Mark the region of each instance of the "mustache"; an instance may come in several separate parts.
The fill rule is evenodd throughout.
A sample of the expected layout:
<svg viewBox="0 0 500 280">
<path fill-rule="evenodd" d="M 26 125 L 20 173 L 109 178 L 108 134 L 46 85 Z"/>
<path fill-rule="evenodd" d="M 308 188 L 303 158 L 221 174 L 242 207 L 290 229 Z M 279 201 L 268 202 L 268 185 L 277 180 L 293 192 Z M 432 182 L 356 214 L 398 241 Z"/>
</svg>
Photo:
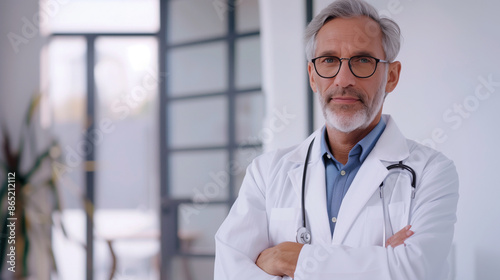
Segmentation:
<svg viewBox="0 0 500 280">
<path fill-rule="evenodd" d="M 334 88 L 326 92 L 324 97 L 327 102 L 331 99 L 335 98 L 336 97 L 344 97 L 346 96 L 355 98 L 359 99 L 364 105 L 366 99 L 365 94 L 353 88 Z"/>
</svg>

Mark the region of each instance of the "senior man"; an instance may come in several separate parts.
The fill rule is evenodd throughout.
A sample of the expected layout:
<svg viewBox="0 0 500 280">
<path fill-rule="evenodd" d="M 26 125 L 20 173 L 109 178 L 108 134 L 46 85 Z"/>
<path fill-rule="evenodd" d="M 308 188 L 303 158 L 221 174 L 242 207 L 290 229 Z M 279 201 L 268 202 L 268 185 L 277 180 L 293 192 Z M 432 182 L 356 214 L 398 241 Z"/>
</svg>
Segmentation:
<svg viewBox="0 0 500 280">
<path fill-rule="evenodd" d="M 400 47 L 400 29 L 394 21 L 380 17 L 372 6 L 361 0 L 339 0 L 331 4 L 313 19 L 306 29 L 306 50 L 310 85 L 320 100 L 326 124 L 297 146 L 264 154 L 254 160 L 249 167 L 238 197 L 229 214 L 216 235 L 215 279 L 371 279 L 406 279 L 431 280 L 446 279 L 449 271 L 446 260 L 452 243 L 458 198 L 458 178 L 454 164 L 442 154 L 405 138 L 391 117 L 381 114 L 385 97 L 397 87 L 402 64 L 395 60 Z"/>
</svg>

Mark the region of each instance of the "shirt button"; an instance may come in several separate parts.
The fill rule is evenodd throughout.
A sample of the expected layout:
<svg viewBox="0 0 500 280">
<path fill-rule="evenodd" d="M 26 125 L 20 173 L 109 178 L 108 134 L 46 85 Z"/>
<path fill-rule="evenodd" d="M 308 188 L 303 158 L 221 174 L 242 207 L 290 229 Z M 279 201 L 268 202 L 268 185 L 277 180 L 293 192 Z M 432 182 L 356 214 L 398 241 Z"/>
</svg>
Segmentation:
<svg viewBox="0 0 500 280">
<path fill-rule="evenodd" d="M 337 219 L 336 217 L 332 217 L 332 219 L 331 219 L 333 223 L 336 223 Z"/>
<path fill-rule="evenodd" d="M 343 170 L 339 173 L 343 176 L 346 174 L 345 170 Z"/>
<path fill-rule="evenodd" d="M 328 159 L 332 159 L 331 158 L 330 154 L 328 154 L 326 155 Z"/>
</svg>

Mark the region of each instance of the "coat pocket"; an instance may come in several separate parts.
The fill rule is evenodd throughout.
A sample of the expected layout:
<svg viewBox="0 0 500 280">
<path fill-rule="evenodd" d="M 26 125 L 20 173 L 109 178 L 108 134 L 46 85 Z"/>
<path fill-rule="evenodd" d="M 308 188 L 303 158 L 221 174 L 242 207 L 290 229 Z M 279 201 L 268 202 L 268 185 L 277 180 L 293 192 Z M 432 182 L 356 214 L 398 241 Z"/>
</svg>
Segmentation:
<svg viewBox="0 0 500 280">
<path fill-rule="evenodd" d="M 361 244 L 355 247 L 370 246 L 382 246 L 383 242 L 383 223 L 384 221 L 383 216 L 383 212 L 380 204 L 375 206 L 369 206 L 365 207 L 365 218 L 364 222 L 353 225 L 352 232 L 359 232 L 361 235 Z"/>
<path fill-rule="evenodd" d="M 296 242 L 296 232 L 298 228 L 298 222 L 297 222 L 300 217 L 300 208 L 272 208 L 271 211 L 269 221 L 269 234 L 270 240 L 273 246 L 286 241 Z"/>
</svg>

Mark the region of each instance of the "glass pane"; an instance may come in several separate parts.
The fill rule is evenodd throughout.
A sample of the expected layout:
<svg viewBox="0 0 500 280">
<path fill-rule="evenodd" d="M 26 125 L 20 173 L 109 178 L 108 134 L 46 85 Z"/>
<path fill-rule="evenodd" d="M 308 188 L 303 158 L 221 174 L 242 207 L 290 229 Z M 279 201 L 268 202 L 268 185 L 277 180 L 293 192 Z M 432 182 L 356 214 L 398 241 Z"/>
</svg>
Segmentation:
<svg viewBox="0 0 500 280">
<path fill-rule="evenodd" d="M 258 31 L 260 28 L 260 20 L 259 5 L 258 0 L 241 0 L 236 2 L 236 12 L 237 28 L 237 32 L 240 33 Z"/>
<path fill-rule="evenodd" d="M 154 168 L 157 162 L 155 140 L 158 135 L 156 131 L 157 123 L 157 90 L 158 86 L 157 69 L 157 41 L 153 38 L 108 38 L 99 38 L 96 43 L 97 61 L 95 69 L 98 101 L 98 118 L 96 124 L 97 129 L 95 137 L 98 142 L 97 156 L 99 172 L 97 174 L 97 207 L 102 208 L 129 208 L 142 207 L 146 208 L 155 207 L 156 187 Z M 139 184 L 142 190 L 137 192 Z M 121 197 L 116 197 L 117 192 Z"/>
<path fill-rule="evenodd" d="M 252 161 L 256 157 L 262 154 L 262 147 L 255 147 L 253 148 L 238 149 L 235 154 L 235 162 L 232 166 L 232 171 L 235 178 L 235 189 L 234 194 L 238 194 L 245 175 L 246 174 L 246 170 L 248 166 Z"/>
<path fill-rule="evenodd" d="M 157 214 L 159 207 L 159 194 L 157 164 L 158 115 L 157 110 L 158 81 L 157 52 L 157 40 L 152 37 L 101 37 L 96 42 L 96 64 L 95 68 L 96 86 L 96 131 L 90 136 L 97 145 L 96 152 L 96 161 L 93 167 L 96 171 L 95 240 L 94 274 L 97 279 L 107 279 L 114 262 L 109 247 L 110 243 L 113 248 L 119 265 L 116 276 L 145 279 L 152 273 L 157 274 L 148 264 L 155 258 L 159 249 L 158 241 L 159 229 Z M 140 246 L 144 246 L 144 251 L 140 252 Z"/>
<path fill-rule="evenodd" d="M 223 145 L 227 144 L 227 100 L 225 96 L 216 96 L 218 97 L 199 98 L 191 100 L 184 100 L 171 102 L 168 109 L 169 119 L 167 136 L 171 147 L 183 147 Z"/>
<path fill-rule="evenodd" d="M 200 199 L 219 200 L 227 198 L 227 193 L 228 174 L 226 170 L 227 164 L 227 152 L 224 150 L 220 151 L 204 151 L 182 152 L 173 153 L 169 159 L 170 173 L 171 177 L 170 182 L 170 187 L 171 195 L 176 198 L 187 198 Z"/>
<path fill-rule="evenodd" d="M 49 96 L 54 119 L 54 133 L 65 143 L 76 143 L 81 136 L 82 129 L 84 129 L 84 121 L 86 114 L 86 43 L 83 38 L 56 38 L 52 39 L 48 47 L 48 86 Z M 71 139 L 66 138 L 71 136 Z"/>
<path fill-rule="evenodd" d="M 205 44 L 188 47 L 173 49 L 169 54 L 169 63 L 168 67 L 169 79 L 169 95 L 176 96 L 190 94 L 218 92 L 223 91 L 227 88 L 227 78 L 228 74 L 227 65 L 227 48 L 225 42 L 217 42 L 215 43 Z"/>
<path fill-rule="evenodd" d="M 259 91 L 254 93 L 249 93 L 241 94 L 236 97 L 236 138 L 239 144 L 253 144 L 262 142 L 259 139 L 263 124 L 265 110 L 264 97 Z"/>
<path fill-rule="evenodd" d="M 43 58 L 42 67 L 47 70 L 42 72 L 42 90 L 47 92 L 50 105 L 52 133 L 57 140 L 61 148 L 61 157 L 57 164 L 59 171 L 56 184 L 61 194 L 61 202 L 64 208 L 62 215 L 54 214 L 54 220 L 61 220 L 71 240 L 64 236 L 62 229 L 57 224 L 53 226 L 52 237 L 54 256 L 57 263 L 59 276 L 63 279 L 70 279 L 83 280 L 85 276 L 85 259 L 86 253 L 81 244 L 86 244 L 86 214 L 84 210 L 82 197 L 85 192 L 84 162 L 86 154 L 82 148 L 84 143 L 83 134 L 85 129 L 86 109 L 86 43 L 84 39 L 79 37 L 69 37 L 65 38 L 53 38 L 48 45 L 46 54 Z M 74 256 L 69 259 L 65 256 Z"/>
<path fill-rule="evenodd" d="M 214 279 L 214 258 L 196 258 L 182 257 L 178 257 L 173 260 L 172 271 L 167 279 L 184 280 L 201 280 Z"/>
<path fill-rule="evenodd" d="M 236 43 L 236 87 L 242 89 L 242 88 L 261 87 L 261 60 L 260 41 L 260 37 L 256 36 L 252 37 L 244 38 L 239 39 Z"/>
<path fill-rule="evenodd" d="M 211 205 L 203 203 L 199 203 L 197 204 L 184 204 L 179 206 L 179 237 L 181 241 L 180 247 L 182 251 L 186 253 L 211 254 L 215 254 L 215 242 L 214 237 L 216 232 L 229 212 L 226 205 Z"/>
<path fill-rule="evenodd" d="M 227 26 L 227 14 L 224 8 L 228 4 L 225 4 L 226 0 L 172 0 L 169 1 L 168 32 L 169 42 L 173 44 L 189 41 L 200 40 L 209 38 L 222 36 L 226 34 Z"/>
<path fill-rule="evenodd" d="M 63 1 L 45 0 L 41 0 L 41 17 L 45 16 L 47 20 L 47 24 L 43 29 L 48 32 L 157 32 L 159 29 L 159 0 L 128 0 L 124 1 L 108 0 L 67 0 Z"/>
</svg>

